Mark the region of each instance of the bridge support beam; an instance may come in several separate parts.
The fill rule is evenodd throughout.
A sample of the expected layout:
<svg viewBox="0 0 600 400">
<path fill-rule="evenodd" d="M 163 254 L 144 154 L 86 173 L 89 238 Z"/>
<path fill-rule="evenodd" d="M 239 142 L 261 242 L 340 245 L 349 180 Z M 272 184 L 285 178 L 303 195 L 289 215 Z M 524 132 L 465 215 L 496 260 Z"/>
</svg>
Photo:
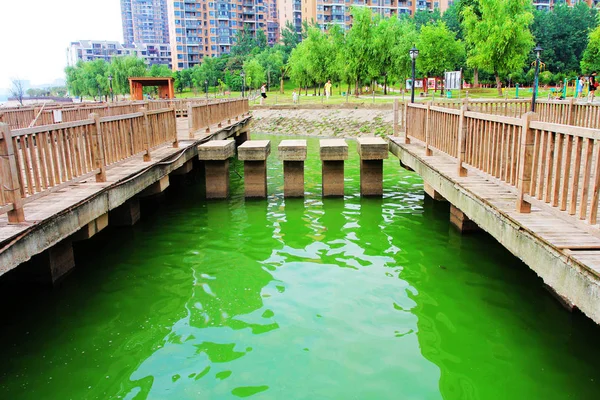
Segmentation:
<svg viewBox="0 0 600 400">
<path fill-rule="evenodd" d="M 278 146 L 279 158 L 283 162 L 284 176 L 284 197 L 304 197 L 304 164 L 307 154 L 307 144 L 306 140 L 282 140 Z"/>
<path fill-rule="evenodd" d="M 78 232 L 72 236 L 72 241 L 78 241 L 85 240 L 89 239 L 102 230 L 108 226 L 109 222 L 109 214 L 105 213 L 87 224 L 82 228 Z"/>
<path fill-rule="evenodd" d="M 445 202 L 447 201 L 441 194 L 434 189 L 431 185 L 426 182 L 424 182 L 424 192 L 431 198 L 436 201 Z"/>
<path fill-rule="evenodd" d="M 170 183 L 169 179 L 169 175 L 166 175 L 159 180 L 148 187 L 141 192 L 140 191 L 139 197 L 146 197 L 153 196 L 159 194 L 163 192 L 167 189 Z"/>
<path fill-rule="evenodd" d="M 186 163 L 171 173 L 171 175 L 176 176 L 186 175 L 187 174 L 193 170 L 193 160 L 188 160 Z"/>
<path fill-rule="evenodd" d="M 238 147 L 238 158 L 244 161 L 244 175 L 245 197 L 250 198 L 267 198 L 267 168 L 266 161 L 271 151 L 270 140 L 257 140 L 255 141 L 247 141 Z"/>
<path fill-rule="evenodd" d="M 110 215 L 109 220 L 111 225 L 116 226 L 132 226 L 139 221 L 141 215 L 139 199 L 137 196 L 128 200 L 120 206 L 110 211 Z"/>
<path fill-rule="evenodd" d="M 361 196 L 383 196 L 383 160 L 388 158 L 388 143 L 381 138 L 375 137 L 363 137 L 357 139 L 357 149 L 361 160 L 360 169 L 360 184 Z"/>
<path fill-rule="evenodd" d="M 467 217 L 461 210 L 453 205 L 450 205 L 450 220 L 451 224 L 455 227 L 462 233 L 467 233 L 481 231 L 478 225 Z"/>
<path fill-rule="evenodd" d="M 67 238 L 32 259 L 32 273 L 26 280 L 35 283 L 45 285 L 54 285 L 62 278 L 68 274 L 75 266 L 75 262 L 73 248 L 71 239 Z"/>
<path fill-rule="evenodd" d="M 229 194 L 229 158 L 233 157 L 235 153 L 235 142 L 231 140 L 214 140 L 198 146 L 198 159 L 205 161 L 206 199 L 220 199 L 227 198 Z"/>
<path fill-rule="evenodd" d="M 235 138 L 235 142 L 238 147 L 247 141 L 250 140 L 250 134 L 249 130 L 245 129 L 247 130 L 243 130 L 237 133 L 236 134 L 234 138 Z"/>
<path fill-rule="evenodd" d="M 348 146 L 344 139 L 322 139 L 320 142 L 320 157 L 322 161 L 322 193 L 323 197 L 343 197 L 344 193 L 344 161 L 348 159 Z"/>
</svg>

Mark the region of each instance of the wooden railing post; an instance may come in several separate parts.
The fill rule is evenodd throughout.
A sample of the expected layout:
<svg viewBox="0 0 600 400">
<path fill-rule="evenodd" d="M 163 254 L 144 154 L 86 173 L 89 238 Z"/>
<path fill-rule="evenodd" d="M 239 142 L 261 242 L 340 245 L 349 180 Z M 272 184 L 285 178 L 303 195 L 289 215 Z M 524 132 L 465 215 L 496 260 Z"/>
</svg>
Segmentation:
<svg viewBox="0 0 600 400">
<path fill-rule="evenodd" d="M 143 139 L 144 147 L 146 151 L 143 157 L 144 162 L 148 162 L 151 161 L 150 146 L 151 148 L 150 132 L 150 128 L 149 121 L 146 108 L 143 107 L 139 109 L 143 114 L 144 119 L 143 124 Z"/>
<path fill-rule="evenodd" d="M 536 117 L 536 113 L 528 112 L 522 116 L 521 141 L 518 162 L 518 170 L 519 172 L 517 184 L 518 188 L 518 195 L 516 207 L 517 212 L 522 213 L 529 213 L 531 210 L 531 204 L 524 200 L 524 195 L 529 194 L 529 190 L 532 177 L 533 161 L 534 131 L 530 128 L 530 124 Z"/>
<path fill-rule="evenodd" d="M 173 138 L 173 143 L 172 143 L 174 148 L 178 148 L 179 146 L 177 132 L 177 108 L 175 104 L 175 102 L 174 101 L 172 106 L 173 116 L 173 126 L 171 126 Z"/>
<path fill-rule="evenodd" d="M 194 131 L 195 131 L 194 127 L 194 123 L 193 106 L 191 101 L 187 103 L 187 110 L 188 126 L 189 138 L 192 139 L 194 138 Z"/>
<path fill-rule="evenodd" d="M 467 177 L 467 169 L 463 166 L 463 162 L 465 158 L 466 152 L 467 121 L 465 115 L 466 110 L 467 112 L 467 106 L 463 105 L 460 109 L 459 119 L 458 134 L 458 145 L 457 149 L 458 163 L 458 173 L 460 177 Z"/>
<path fill-rule="evenodd" d="M 106 167 L 104 151 L 102 132 L 100 121 L 100 117 L 98 113 L 93 113 L 89 115 L 90 119 L 94 120 L 94 123 L 91 136 L 92 140 L 93 160 L 95 169 L 98 169 L 99 171 L 96 175 L 96 182 L 106 182 Z"/>
<path fill-rule="evenodd" d="M 399 104 L 398 99 L 394 99 L 393 110 L 393 136 L 398 136 L 399 132 Z"/>
<path fill-rule="evenodd" d="M 567 112 L 567 124 L 569 125 L 573 125 L 574 123 L 574 118 L 575 114 L 574 110 L 575 104 L 575 100 L 574 98 L 570 98 Z"/>
<path fill-rule="evenodd" d="M 7 203 L 12 204 L 13 209 L 7 213 L 9 223 L 13 224 L 25 221 L 23 206 L 20 190 L 19 175 L 13 145 L 12 134 L 9 125 L 0 122 L 0 157 L 2 176 L 0 183 L 4 186 L 3 190 L 5 194 L 5 199 Z"/>
<path fill-rule="evenodd" d="M 430 157 L 433 153 L 429 146 L 431 133 L 431 111 L 430 113 L 431 102 L 427 102 L 426 109 L 425 135 L 425 155 Z"/>
</svg>

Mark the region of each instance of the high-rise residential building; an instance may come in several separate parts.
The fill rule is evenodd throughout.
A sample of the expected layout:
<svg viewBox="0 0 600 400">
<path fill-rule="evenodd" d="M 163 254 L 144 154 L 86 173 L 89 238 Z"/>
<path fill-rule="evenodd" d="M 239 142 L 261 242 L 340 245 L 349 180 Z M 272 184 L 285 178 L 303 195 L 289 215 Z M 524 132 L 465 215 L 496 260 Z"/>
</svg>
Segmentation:
<svg viewBox="0 0 600 400">
<path fill-rule="evenodd" d="M 124 40 L 125 44 L 129 45 L 134 43 L 141 44 L 169 43 L 169 31 L 167 11 L 167 0 L 121 0 L 121 6 Z"/>
<path fill-rule="evenodd" d="M 302 0 L 276 0 L 276 5 L 280 30 L 284 29 L 288 22 L 294 27 L 297 33 L 301 33 L 303 16 L 302 11 Z"/>
<path fill-rule="evenodd" d="M 152 44 L 148 43 L 144 44 L 122 44 L 116 41 L 105 41 L 81 40 L 71 43 L 68 49 L 68 59 L 69 65 L 74 65 L 79 61 L 92 61 L 100 59 L 110 62 L 114 57 L 125 56 L 135 56 L 144 59 L 148 65 L 163 64 L 171 67 L 171 59 L 170 46 L 166 43 Z"/>
<path fill-rule="evenodd" d="M 167 4 L 169 21 L 169 30 L 173 68 L 178 70 L 192 67 L 201 63 L 204 57 L 213 57 L 229 53 L 239 32 L 247 27 L 254 36 L 259 29 L 265 33 L 269 44 L 275 44 L 279 39 L 279 32 L 276 0 L 168 0 Z"/>
</svg>

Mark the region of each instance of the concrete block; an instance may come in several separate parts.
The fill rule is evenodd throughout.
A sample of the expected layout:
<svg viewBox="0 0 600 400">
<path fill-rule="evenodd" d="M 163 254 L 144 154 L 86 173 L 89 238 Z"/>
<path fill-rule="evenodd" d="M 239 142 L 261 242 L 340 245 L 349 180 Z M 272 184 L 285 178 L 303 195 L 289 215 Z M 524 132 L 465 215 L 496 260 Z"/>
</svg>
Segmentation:
<svg viewBox="0 0 600 400">
<path fill-rule="evenodd" d="M 430 197 L 434 200 L 437 201 L 446 202 L 446 199 L 430 185 L 426 182 L 424 182 L 424 192 Z"/>
<path fill-rule="evenodd" d="M 361 160 L 380 160 L 387 159 L 389 155 L 388 148 L 388 143 L 384 139 L 377 137 L 361 137 L 357 139 L 357 150 Z"/>
<path fill-rule="evenodd" d="M 32 268 L 26 280 L 44 285 L 54 285 L 62 278 L 66 276 L 75 266 L 75 262 L 72 241 L 69 239 L 65 239 L 42 253 L 32 260 Z"/>
<path fill-rule="evenodd" d="M 320 139 L 320 156 L 321 160 L 325 161 L 342 160 L 348 160 L 348 145 L 345 140 L 341 139 Z"/>
<path fill-rule="evenodd" d="M 265 160 L 249 160 L 244 162 L 244 175 L 245 197 L 250 198 L 267 198 L 267 165 Z"/>
<path fill-rule="evenodd" d="M 82 229 L 72 236 L 72 241 L 78 241 L 85 240 L 89 239 L 102 230 L 108 226 L 109 214 L 105 213 L 84 226 Z"/>
<path fill-rule="evenodd" d="M 270 140 L 257 140 L 253 141 L 247 141 L 238 147 L 238 159 L 245 161 L 262 161 L 266 160 L 270 154 L 271 150 Z"/>
<path fill-rule="evenodd" d="M 133 197 L 125 202 L 120 206 L 110 211 L 110 216 L 109 220 L 112 226 L 132 226 L 139 221 L 141 216 L 139 198 L 137 197 Z"/>
<path fill-rule="evenodd" d="M 209 199 L 223 199 L 228 197 L 229 193 L 229 158 L 222 160 L 209 160 L 205 161 L 206 198 Z"/>
<path fill-rule="evenodd" d="M 170 183 L 168 174 L 160 179 L 156 182 L 149 186 L 141 192 L 139 194 L 140 197 L 146 197 L 156 195 L 162 193 L 168 187 Z"/>
<path fill-rule="evenodd" d="M 307 140 L 282 140 L 278 147 L 279 159 L 283 161 L 304 161 L 307 156 Z"/>
<path fill-rule="evenodd" d="M 171 172 L 171 175 L 177 176 L 184 175 L 192 171 L 193 169 L 193 160 L 188 160 L 187 162 L 177 169 L 175 171 Z"/>
<path fill-rule="evenodd" d="M 383 196 L 383 160 L 379 159 L 371 160 L 360 160 L 360 184 L 361 196 Z"/>
<path fill-rule="evenodd" d="M 322 163 L 322 193 L 323 197 L 342 197 L 344 194 L 344 160 L 324 160 Z"/>
<path fill-rule="evenodd" d="M 284 175 L 284 197 L 304 197 L 304 161 L 283 161 Z"/>
<path fill-rule="evenodd" d="M 471 220 L 459 209 L 453 205 L 451 205 L 450 210 L 450 220 L 451 224 L 455 227 L 462 233 L 476 232 L 480 230 L 479 226 Z"/>
<path fill-rule="evenodd" d="M 234 156 L 235 154 L 235 142 L 231 140 L 214 140 L 202 144 L 198 146 L 198 158 L 201 160 L 225 160 Z"/>
</svg>

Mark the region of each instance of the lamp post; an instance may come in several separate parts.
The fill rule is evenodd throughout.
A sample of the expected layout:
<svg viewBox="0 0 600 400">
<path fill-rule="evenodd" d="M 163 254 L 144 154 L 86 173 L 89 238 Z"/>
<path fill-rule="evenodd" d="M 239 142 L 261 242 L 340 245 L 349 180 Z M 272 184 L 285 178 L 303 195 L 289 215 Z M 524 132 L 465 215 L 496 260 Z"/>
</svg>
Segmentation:
<svg viewBox="0 0 600 400">
<path fill-rule="evenodd" d="M 205 80 L 205 89 L 206 97 L 208 100 L 208 80 Z"/>
<path fill-rule="evenodd" d="M 108 78 L 109 84 L 110 93 L 111 97 L 111 103 L 114 102 L 114 96 L 112 84 L 113 77 L 112 74 L 109 74 Z"/>
<path fill-rule="evenodd" d="M 535 113 L 536 99 L 538 84 L 539 67 L 540 61 L 540 54 L 543 49 L 538 44 L 534 49 L 535 54 L 536 52 L 535 71 L 534 84 L 532 96 L 531 111 Z"/>
<path fill-rule="evenodd" d="M 242 89 L 242 99 L 245 95 L 245 74 L 243 71 L 240 73 L 240 77 L 241 76 L 243 80 Z"/>
<path fill-rule="evenodd" d="M 418 56 L 419 50 L 414 46 L 409 50 L 410 57 L 412 61 L 412 70 L 411 91 L 411 103 L 414 103 L 415 83 L 415 66 L 416 60 Z"/>
</svg>

